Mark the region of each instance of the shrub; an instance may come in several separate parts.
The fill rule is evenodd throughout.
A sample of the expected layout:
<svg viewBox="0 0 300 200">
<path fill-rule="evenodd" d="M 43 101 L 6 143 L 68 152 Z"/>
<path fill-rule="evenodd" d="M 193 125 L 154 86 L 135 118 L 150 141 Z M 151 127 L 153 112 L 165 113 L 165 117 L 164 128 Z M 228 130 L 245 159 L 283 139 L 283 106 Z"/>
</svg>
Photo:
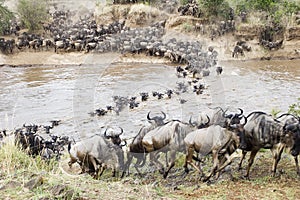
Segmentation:
<svg viewBox="0 0 300 200">
<path fill-rule="evenodd" d="M 30 30 L 31 31 L 35 30 L 39 30 L 41 27 L 41 22 L 45 21 L 48 19 L 47 6 L 46 0 L 19 0 L 17 8 L 20 19 L 24 26 Z"/>
<path fill-rule="evenodd" d="M 300 117 L 300 98 L 298 98 L 298 102 L 295 103 L 289 106 L 288 114 L 289 113 L 290 113 Z"/>
<path fill-rule="evenodd" d="M 10 27 L 10 21 L 14 16 L 12 12 L 8 10 L 9 9 L 4 6 L 3 6 L 1 2 L 0 3 L 0 34 L 4 34 L 5 30 L 8 30 Z"/>
<path fill-rule="evenodd" d="M 200 9 L 201 7 L 201 10 L 207 17 L 214 18 L 228 19 L 230 11 L 230 7 L 228 1 L 222 0 L 198 0 L 199 6 Z"/>
<path fill-rule="evenodd" d="M 193 30 L 193 25 L 189 23 L 184 23 L 183 26 L 183 30 L 186 32 L 192 32 Z"/>
</svg>

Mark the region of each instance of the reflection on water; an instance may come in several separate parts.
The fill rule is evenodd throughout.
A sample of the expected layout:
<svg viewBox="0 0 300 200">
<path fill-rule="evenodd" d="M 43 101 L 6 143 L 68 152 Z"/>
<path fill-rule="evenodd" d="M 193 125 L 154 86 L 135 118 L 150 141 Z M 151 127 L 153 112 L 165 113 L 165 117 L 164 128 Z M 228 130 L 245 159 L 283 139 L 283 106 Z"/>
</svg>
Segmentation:
<svg viewBox="0 0 300 200">
<path fill-rule="evenodd" d="M 289 105 L 297 101 L 300 84 L 300 69 L 297 65 L 298 61 L 253 61 L 249 62 L 233 61 L 220 63 L 224 69 L 224 73 L 219 77 L 212 76 L 202 80 L 207 85 L 207 90 L 201 95 L 195 95 L 190 87 L 188 92 L 178 95 L 174 95 L 172 99 L 165 98 L 160 101 L 150 95 L 149 101 L 140 103 L 138 108 L 132 109 L 126 108 L 118 115 L 110 113 L 103 117 L 90 117 L 89 113 L 98 108 L 104 108 L 108 105 L 113 105 L 112 97 L 117 95 L 124 96 L 138 96 L 142 92 L 150 92 L 155 91 L 164 92 L 168 89 L 175 89 L 178 82 L 187 81 L 176 76 L 174 66 L 167 66 L 163 64 L 140 64 L 116 63 L 106 67 L 96 64 L 80 66 L 50 66 L 20 67 L 15 68 L 7 67 L 0 67 L 0 129 L 5 128 L 12 129 L 26 123 L 46 124 L 53 119 L 60 119 L 64 123 L 53 131 L 57 134 L 81 136 L 99 132 L 102 127 L 107 125 L 124 127 L 126 137 L 134 136 L 142 125 L 147 123 L 146 116 L 150 110 L 153 114 L 163 111 L 167 113 L 169 119 L 175 119 L 188 120 L 192 114 L 195 119 L 198 112 L 206 110 L 208 106 L 213 107 L 220 105 L 243 108 L 247 114 L 255 109 L 269 112 L 273 109 L 286 111 Z M 183 104 L 179 102 L 184 98 L 187 102 Z"/>
</svg>

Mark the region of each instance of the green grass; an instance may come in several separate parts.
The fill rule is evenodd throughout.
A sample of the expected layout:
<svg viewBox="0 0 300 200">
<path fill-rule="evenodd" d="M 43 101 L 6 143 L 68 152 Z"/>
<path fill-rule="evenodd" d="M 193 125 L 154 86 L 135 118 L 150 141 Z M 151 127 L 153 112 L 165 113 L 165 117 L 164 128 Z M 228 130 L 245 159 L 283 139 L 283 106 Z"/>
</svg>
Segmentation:
<svg viewBox="0 0 300 200">
<path fill-rule="evenodd" d="M 13 144 L 9 143 L 0 149 L 0 165 L 1 169 L 0 190 L 0 196 L 6 199 L 38 199 L 42 198 L 73 199 L 100 199 L 120 199 L 203 199 L 248 199 L 250 195 L 254 199 L 300 199 L 299 177 L 296 176 L 294 161 L 285 153 L 278 166 L 278 171 L 282 171 L 275 177 L 270 177 L 270 171 L 272 164 L 272 157 L 270 151 L 260 151 L 257 156 L 250 172 L 250 180 L 245 180 L 241 178 L 245 171 L 247 164 L 247 157 L 242 171 L 237 171 L 237 167 L 239 159 L 235 160 L 231 165 L 234 182 L 230 179 L 227 172 L 222 175 L 219 181 L 214 181 L 210 184 L 200 182 L 197 170 L 192 170 L 187 176 L 182 176 L 185 157 L 183 154 L 178 154 L 178 159 L 175 167 L 171 171 L 168 178 L 164 180 L 160 173 L 147 173 L 141 177 L 132 175 L 123 179 L 111 177 L 111 171 L 107 170 L 99 180 L 95 180 L 90 176 L 86 174 L 78 175 L 78 167 L 75 163 L 71 171 L 68 166 L 68 155 L 63 156 L 60 162 L 55 161 L 45 162 L 40 157 L 32 158 Z M 26 183 L 41 176 L 42 178 L 42 184 L 32 189 L 25 188 Z M 211 159 L 206 159 L 203 169 L 207 174 L 212 164 Z M 161 160 L 165 160 L 163 155 Z"/>
</svg>

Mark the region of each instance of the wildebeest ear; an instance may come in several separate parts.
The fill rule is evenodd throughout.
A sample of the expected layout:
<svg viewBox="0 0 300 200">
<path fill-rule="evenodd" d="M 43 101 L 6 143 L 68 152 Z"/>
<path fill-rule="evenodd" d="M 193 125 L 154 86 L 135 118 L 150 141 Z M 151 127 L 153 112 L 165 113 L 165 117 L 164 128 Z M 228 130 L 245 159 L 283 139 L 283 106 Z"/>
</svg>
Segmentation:
<svg viewBox="0 0 300 200">
<path fill-rule="evenodd" d="M 112 137 L 111 136 L 107 136 L 107 129 L 109 128 L 107 128 L 104 133 L 104 137 L 108 139 Z"/>
<path fill-rule="evenodd" d="M 238 128 L 237 124 L 234 124 L 230 125 L 231 128 L 236 129 Z"/>
<path fill-rule="evenodd" d="M 286 139 L 287 138 L 291 136 L 291 133 L 289 132 L 285 134 Z"/>
<path fill-rule="evenodd" d="M 124 144 L 120 144 L 121 147 L 126 146 L 127 146 L 127 141 L 125 140 L 121 140 L 125 143 Z"/>
</svg>

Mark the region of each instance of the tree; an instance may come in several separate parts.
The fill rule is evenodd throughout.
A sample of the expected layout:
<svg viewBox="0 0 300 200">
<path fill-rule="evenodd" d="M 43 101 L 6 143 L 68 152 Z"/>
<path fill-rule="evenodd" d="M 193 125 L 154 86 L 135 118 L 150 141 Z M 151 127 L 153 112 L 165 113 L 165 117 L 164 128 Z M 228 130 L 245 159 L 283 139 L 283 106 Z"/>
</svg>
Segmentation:
<svg viewBox="0 0 300 200">
<path fill-rule="evenodd" d="M 10 27 L 10 20 L 14 17 L 13 13 L 9 10 L 8 9 L 7 7 L 3 6 L 2 2 L 0 2 L 0 34 L 4 34 L 6 30 L 8 30 Z"/>
<path fill-rule="evenodd" d="M 48 19 L 47 6 L 46 0 L 19 0 L 17 8 L 18 13 L 20 17 L 20 19 L 23 25 L 31 31 L 35 30 L 39 30 L 41 27 L 41 22 L 45 21 Z"/>
<path fill-rule="evenodd" d="M 228 1 L 222 0 L 198 0 L 201 10 L 202 8 L 205 14 L 210 17 L 215 17 L 228 18 L 228 16 L 230 11 L 230 7 L 229 6 Z"/>
</svg>

